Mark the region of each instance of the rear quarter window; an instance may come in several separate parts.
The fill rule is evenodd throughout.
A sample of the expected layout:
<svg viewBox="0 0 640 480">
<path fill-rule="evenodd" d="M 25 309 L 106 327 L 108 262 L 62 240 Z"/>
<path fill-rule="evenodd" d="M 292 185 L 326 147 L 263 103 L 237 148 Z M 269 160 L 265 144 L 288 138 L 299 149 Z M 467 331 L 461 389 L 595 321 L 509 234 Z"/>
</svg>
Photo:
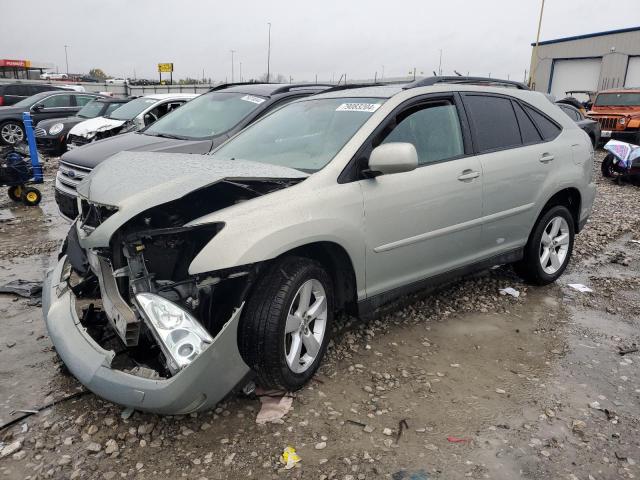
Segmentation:
<svg viewBox="0 0 640 480">
<path fill-rule="evenodd" d="M 534 108 L 526 104 L 525 103 L 524 108 L 535 123 L 542 136 L 545 141 L 549 141 L 554 139 L 561 133 L 561 128 L 554 122 Z"/>
</svg>

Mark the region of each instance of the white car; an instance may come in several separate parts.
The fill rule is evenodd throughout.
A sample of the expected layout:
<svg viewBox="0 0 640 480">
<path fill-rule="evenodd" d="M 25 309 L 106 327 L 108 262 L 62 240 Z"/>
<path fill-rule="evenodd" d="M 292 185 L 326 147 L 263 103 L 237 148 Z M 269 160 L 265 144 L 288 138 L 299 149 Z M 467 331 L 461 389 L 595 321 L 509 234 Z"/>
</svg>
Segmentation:
<svg viewBox="0 0 640 480">
<path fill-rule="evenodd" d="M 109 78 L 104 81 L 108 84 L 113 84 L 124 85 L 126 82 L 127 81 L 123 78 Z"/>
<path fill-rule="evenodd" d="M 46 72 L 40 75 L 40 79 L 47 80 L 66 80 L 68 77 L 68 75 L 64 73 L 54 73 Z"/>
<path fill-rule="evenodd" d="M 69 132 L 67 140 L 67 148 L 71 149 L 105 138 L 120 134 L 139 130 L 151 124 L 166 114 L 172 111 L 198 95 L 198 94 L 177 93 L 173 94 L 155 94 L 137 98 L 125 104 L 112 112 L 108 116 L 89 119 L 74 126 Z"/>
</svg>

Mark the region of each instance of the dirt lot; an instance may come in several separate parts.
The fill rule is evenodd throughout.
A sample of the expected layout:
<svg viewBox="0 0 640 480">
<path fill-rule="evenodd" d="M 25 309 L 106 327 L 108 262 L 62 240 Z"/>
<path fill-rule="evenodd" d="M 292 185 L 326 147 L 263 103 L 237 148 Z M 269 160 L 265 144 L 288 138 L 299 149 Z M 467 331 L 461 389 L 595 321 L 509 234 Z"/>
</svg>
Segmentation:
<svg viewBox="0 0 640 480">
<path fill-rule="evenodd" d="M 460 478 L 597 480 L 640 477 L 639 353 L 618 353 L 640 343 L 640 244 L 632 241 L 640 239 L 640 187 L 602 180 L 596 164 L 599 185 L 594 215 L 583 233 L 578 236 L 570 270 L 557 284 L 542 288 L 527 287 L 505 266 L 460 282 L 436 294 L 410 300 L 382 318 L 366 323 L 348 317 L 339 322 L 328 357 L 313 383 L 294 395 L 293 408 L 279 424 L 256 425 L 255 419 L 261 403 L 259 398 L 231 396 L 214 411 L 182 417 L 164 417 L 136 412 L 126 419 L 122 408 L 88 394 L 61 403 L 0 432 L 0 478 L 175 479 L 311 478 L 316 479 L 456 479 Z M 34 408 L 81 390 L 74 380 L 62 375 L 44 328 L 39 307 L 28 300 L 0 294 L 0 424 L 10 421 L 12 410 Z M 49 182 L 42 207 L 29 209 L 0 200 L 0 284 L 15 278 L 40 279 L 67 227 L 57 216 Z M 284 470 L 278 458 L 286 446 L 294 446 L 302 460 L 292 470 Z M 499 289 L 510 286 L 521 292 L 518 298 L 499 294 Z M 593 289 L 593 293 L 579 293 L 567 284 L 582 283 Z"/>
</svg>

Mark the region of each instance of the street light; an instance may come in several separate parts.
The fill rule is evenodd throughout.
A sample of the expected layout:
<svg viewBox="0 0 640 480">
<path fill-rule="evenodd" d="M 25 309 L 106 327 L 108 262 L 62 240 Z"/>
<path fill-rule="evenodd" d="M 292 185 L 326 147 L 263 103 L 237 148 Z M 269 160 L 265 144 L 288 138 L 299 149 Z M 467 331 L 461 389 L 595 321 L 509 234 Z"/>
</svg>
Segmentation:
<svg viewBox="0 0 640 480">
<path fill-rule="evenodd" d="M 536 42 L 532 54 L 532 65 L 529 80 L 529 87 L 533 89 L 535 88 L 535 79 L 536 71 L 538 64 L 538 57 L 537 59 L 539 41 L 541 29 L 541 25 L 543 16 L 544 4 L 544 0 L 541 0 L 541 6 L 538 27 L 537 31 Z"/>
<path fill-rule="evenodd" d="M 231 61 L 232 65 L 231 79 L 231 83 L 234 83 L 234 56 L 235 50 L 230 50 L 231 52 Z"/>
<path fill-rule="evenodd" d="M 267 73 L 266 82 L 269 83 L 270 75 L 270 44 L 271 24 L 272 23 L 268 22 L 268 48 L 267 69 Z"/>
<path fill-rule="evenodd" d="M 64 45 L 65 53 L 66 71 L 67 76 L 69 75 L 68 60 L 68 55 L 67 50 L 69 46 L 68 45 Z"/>
</svg>

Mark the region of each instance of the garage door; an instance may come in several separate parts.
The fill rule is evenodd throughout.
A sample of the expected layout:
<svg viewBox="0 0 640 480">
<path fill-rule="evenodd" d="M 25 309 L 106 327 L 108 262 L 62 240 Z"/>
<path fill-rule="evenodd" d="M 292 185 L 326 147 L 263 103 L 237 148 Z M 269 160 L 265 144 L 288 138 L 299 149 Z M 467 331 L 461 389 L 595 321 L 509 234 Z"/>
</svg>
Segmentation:
<svg viewBox="0 0 640 480">
<path fill-rule="evenodd" d="M 597 91 L 601 67 L 601 58 L 595 59 L 555 60 L 553 66 L 553 71 L 550 91 L 558 99 L 564 98 L 567 91 L 574 90 L 588 90 Z"/>
<path fill-rule="evenodd" d="M 625 87 L 635 87 L 640 88 L 640 57 L 636 56 L 637 57 L 629 57 L 626 77 L 625 82 Z"/>
</svg>

